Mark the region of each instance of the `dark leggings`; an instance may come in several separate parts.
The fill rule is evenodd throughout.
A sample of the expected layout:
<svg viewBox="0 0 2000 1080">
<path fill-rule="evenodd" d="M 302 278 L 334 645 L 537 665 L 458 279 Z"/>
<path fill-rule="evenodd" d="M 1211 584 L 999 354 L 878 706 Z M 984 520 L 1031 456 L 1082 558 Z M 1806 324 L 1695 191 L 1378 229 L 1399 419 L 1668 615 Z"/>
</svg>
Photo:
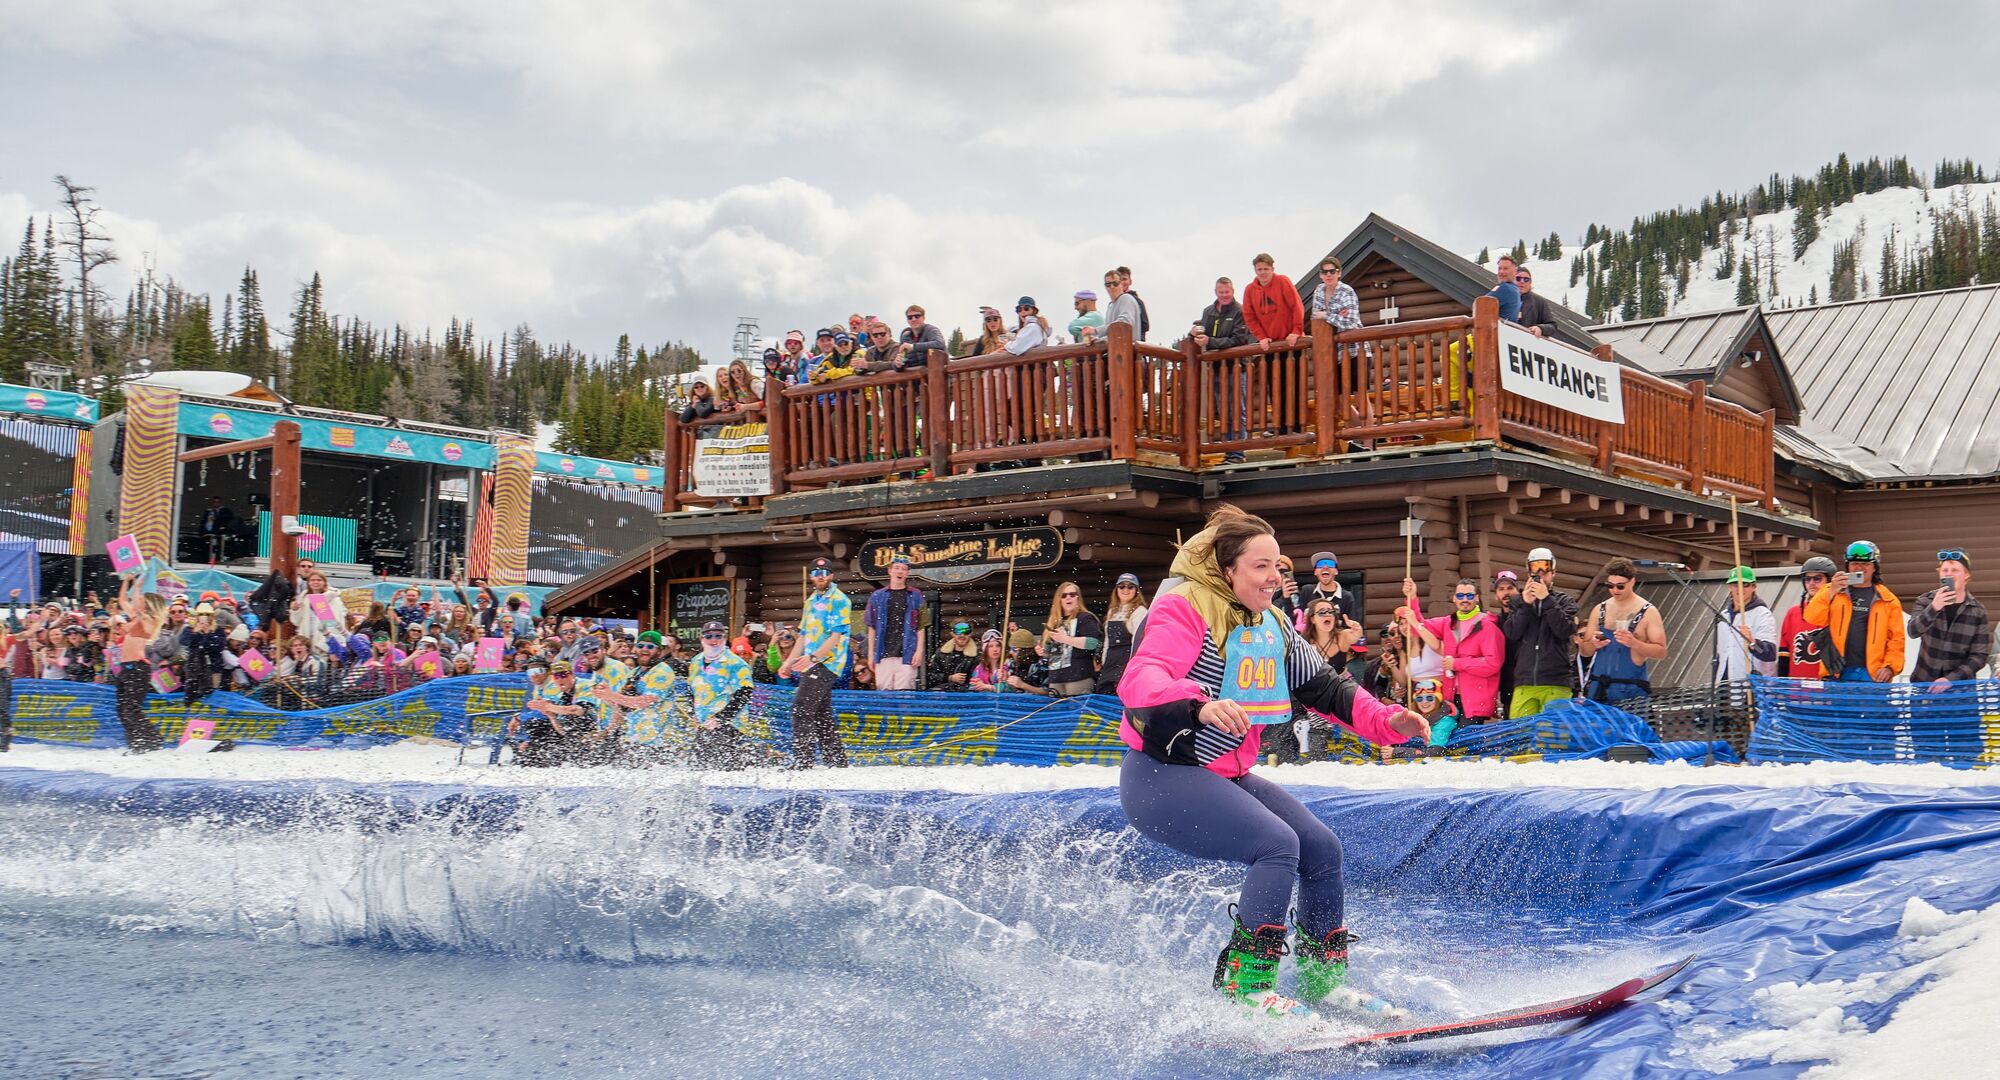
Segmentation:
<svg viewBox="0 0 2000 1080">
<path fill-rule="evenodd" d="M 1237 918 L 1245 928 L 1286 924 L 1295 879 L 1300 893 L 1299 927 L 1315 938 L 1344 925 L 1342 851 L 1334 832 L 1280 786 L 1252 774 L 1231 780 L 1203 767 L 1160 763 L 1140 752 L 1127 751 L 1121 767 L 1120 799 L 1126 818 L 1140 834 L 1193 857 L 1249 864 L 1250 868 L 1240 896 Z"/>
<path fill-rule="evenodd" d="M 151 686 L 149 666 L 142 661 L 128 661 L 120 671 L 115 686 L 116 713 L 124 732 L 128 748 L 142 752 L 160 749 L 162 744 L 160 732 L 145 714 L 145 703 Z"/>
<path fill-rule="evenodd" d="M 841 738 L 831 696 L 838 678 L 823 664 L 815 664 L 800 676 L 800 682 L 793 701 L 792 765 L 796 768 L 812 768 L 816 752 L 820 763 L 836 767 L 847 767 L 848 758 Z"/>
</svg>

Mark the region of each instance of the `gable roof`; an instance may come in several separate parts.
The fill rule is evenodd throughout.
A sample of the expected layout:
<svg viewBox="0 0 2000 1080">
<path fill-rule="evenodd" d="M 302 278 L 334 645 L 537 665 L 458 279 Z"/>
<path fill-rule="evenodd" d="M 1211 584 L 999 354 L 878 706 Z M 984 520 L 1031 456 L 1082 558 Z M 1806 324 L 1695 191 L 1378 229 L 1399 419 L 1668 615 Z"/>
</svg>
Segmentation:
<svg viewBox="0 0 2000 1080">
<path fill-rule="evenodd" d="M 1769 352 L 1756 361 L 1766 366 L 1761 374 L 1770 379 L 1780 423 L 1797 423 L 1804 411 L 1803 402 L 1787 362 L 1776 349 L 1776 339 L 1759 307 L 1749 306 L 1653 319 L 1594 325 L 1588 330 L 1600 340 L 1610 342 L 1618 355 L 1654 375 L 1684 383 L 1700 379 L 1712 385 L 1720 383 L 1734 363 L 1750 352 Z"/>
<path fill-rule="evenodd" d="M 2000 284 L 1765 312 L 1763 316 L 1799 387 L 1809 419 L 1804 432 L 1823 447 L 1844 441 L 1864 453 L 1847 459 L 1872 480 L 1987 478 L 2000 475 Z"/>
<path fill-rule="evenodd" d="M 1343 268 L 1357 267 L 1368 254 L 1379 254 L 1420 278 L 1455 301 L 1470 307 L 1475 299 L 1491 290 L 1495 282 L 1494 272 L 1372 212 L 1327 255 L 1339 259 Z M 1550 299 L 1549 304 L 1559 339 L 1587 350 L 1599 344 L 1586 327 L 1586 318 Z M 1309 304 L 1317 281 L 1317 273 L 1301 276 L 1299 287 L 1302 299 Z"/>
</svg>

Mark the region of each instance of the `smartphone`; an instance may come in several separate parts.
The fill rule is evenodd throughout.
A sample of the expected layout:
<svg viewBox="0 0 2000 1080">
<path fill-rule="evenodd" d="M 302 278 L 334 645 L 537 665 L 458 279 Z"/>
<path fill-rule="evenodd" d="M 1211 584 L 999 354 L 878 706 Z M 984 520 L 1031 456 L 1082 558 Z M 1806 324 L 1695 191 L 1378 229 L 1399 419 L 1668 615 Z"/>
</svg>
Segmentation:
<svg viewBox="0 0 2000 1080">
<path fill-rule="evenodd" d="M 1953 591 L 1953 584 L 1950 578 L 1940 578 L 1940 589 L 1947 592 Z"/>
</svg>

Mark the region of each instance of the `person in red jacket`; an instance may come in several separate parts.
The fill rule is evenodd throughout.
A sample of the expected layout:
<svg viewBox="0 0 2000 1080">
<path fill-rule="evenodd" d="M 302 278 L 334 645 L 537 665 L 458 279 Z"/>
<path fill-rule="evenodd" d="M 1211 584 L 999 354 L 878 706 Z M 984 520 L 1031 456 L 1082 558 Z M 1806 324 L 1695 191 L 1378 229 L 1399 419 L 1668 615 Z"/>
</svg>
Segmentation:
<svg viewBox="0 0 2000 1080">
<path fill-rule="evenodd" d="M 1292 280 L 1276 272 L 1271 254 L 1259 253 L 1253 258 L 1254 280 L 1245 287 L 1242 298 L 1245 325 L 1254 339 L 1268 349 L 1296 347 L 1303 338 L 1305 313 L 1303 302 Z M 1263 364 L 1263 401 L 1275 404 L 1279 384 L 1278 361 Z M 1296 422 L 1282 419 L 1281 414 L 1265 416 L 1264 431 L 1266 435 L 1276 434 L 1282 428 L 1284 434 L 1293 434 L 1300 430 Z"/>
<path fill-rule="evenodd" d="M 1810 636 L 1816 628 L 1805 620 L 1804 611 L 1806 605 L 1830 580 L 1836 568 L 1832 560 L 1823 556 L 1815 556 L 1806 560 L 1802 568 L 1803 592 L 1800 603 L 1788 610 L 1783 618 L 1779 635 L 1779 676 L 1791 678 L 1824 678 L 1824 669 L 1819 663 L 1795 662 L 1794 657 L 1800 655 L 1800 639 Z"/>
<path fill-rule="evenodd" d="M 1485 723 L 1496 715 L 1506 641 L 1497 618 L 1481 609 L 1477 580 L 1461 578 L 1453 590 L 1454 613 L 1423 622 L 1423 626 L 1444 656 L 1444 696 L 1447 702 L 1456 701 L 1462 725 Z"/>
</svg>

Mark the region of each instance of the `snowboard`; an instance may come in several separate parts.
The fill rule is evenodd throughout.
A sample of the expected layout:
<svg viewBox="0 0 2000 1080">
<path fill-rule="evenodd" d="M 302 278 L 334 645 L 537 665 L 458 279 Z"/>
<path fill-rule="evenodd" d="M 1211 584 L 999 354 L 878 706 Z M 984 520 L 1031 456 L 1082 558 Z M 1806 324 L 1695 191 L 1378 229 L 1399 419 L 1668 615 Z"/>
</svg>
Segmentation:
<svg viewBox="0 0 2000 1080">
<path fill-rule="evenodd" d="M 1279 1049 L 1283 1053 L 1299 1053 L 1339 1049 L 1357 1049 L 1394 1047 L 1574 1021 L 1583 1022 L 1614 1009 L 1678 976 L 1697 959 L 1691 954 L 1646 976 L 1636 977 L 1595 993 L 1537 1003 L 1492 1013 L 1428 1025 L 1360 1035 L 1330 1035 L 1294 1042 Z"/>
</svg>

